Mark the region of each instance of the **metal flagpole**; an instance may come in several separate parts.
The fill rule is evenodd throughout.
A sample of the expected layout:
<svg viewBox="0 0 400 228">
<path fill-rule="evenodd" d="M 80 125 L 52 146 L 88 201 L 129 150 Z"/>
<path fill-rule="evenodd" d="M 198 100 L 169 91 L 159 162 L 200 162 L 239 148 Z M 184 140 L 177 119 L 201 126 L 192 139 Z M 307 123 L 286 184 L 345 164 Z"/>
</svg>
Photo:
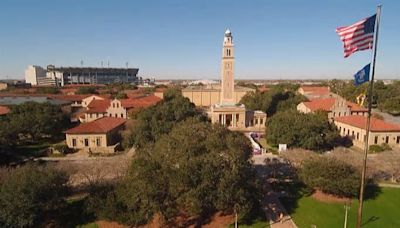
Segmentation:
<svg viewBox="0 0 400 228">
<path fill-rule="evenodd" d="M 375 31 L 373 44 L 374 46 L 373 52 L 372 69 L 371 78 L 369 86 L 368 99 L 368 113 L 366 127 L 366 133 L 363 163 L 361 178 L 361 182 L 359 196 L 359 203 L 357 217 L 357 228 L 361 228 L 362 223 L 362 219 L 363 205 L 365 185 L 366 175 L 366 170 L 368 150 L 370 127 L 371 116 L 372 102 L 373 89 L 375 69 L 375 63 L 376 59 L 377 47 L 379 28 L 381 9 L 382 5 L 378 5 L 377 10 L 375 25 Z"/>
</svg>

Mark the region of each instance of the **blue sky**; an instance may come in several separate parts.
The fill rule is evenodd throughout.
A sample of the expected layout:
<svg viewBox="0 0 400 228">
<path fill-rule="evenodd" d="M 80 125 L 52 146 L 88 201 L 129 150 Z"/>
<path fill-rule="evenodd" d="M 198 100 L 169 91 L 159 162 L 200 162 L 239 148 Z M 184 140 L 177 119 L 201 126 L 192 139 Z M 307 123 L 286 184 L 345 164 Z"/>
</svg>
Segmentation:
<svg viewBox="0 0 400 228">
<path fill-rule="evenodd" d="M 139 67 L 139 74 L 145 77 L 155 77 L 160 79 L 207 78 L 219 78 L 222 42 L 225 29 L 229 27 L 234 35 L 236 62 L 236 78 L 245 79 L 292 79 L 325 78 L 349 78 L 371 60 L 371 51 L 358 52 L 346 59 L 343 58 L 342 44 L 335 32 L 336 27 L 351 24 L 375 13 L 377 4 L 383 3 L 379 41 L 376 74 L 376 78 L 400 78 L 398 67 L 400 58 L 400 1 L 352 0 L 303 1 L 287 0 L 276 1 L 262 0 L 237 1 L 231 0 L 159 0 L 127 1 L 111 0 L 107 1 L 71 0 L 1 0 L 0 8 L 0 78 L 23 78 L 24 70 L 28 64 L 45 66 L 52 63 L 58 66 L 79 66 L 82 59 L 85 66 L 100 66 L 102 60 L 105 66 L 109 60 L 111 67 L 125 67 L 125 63 L 129 62 L 129 67 Z"/>
</svg>

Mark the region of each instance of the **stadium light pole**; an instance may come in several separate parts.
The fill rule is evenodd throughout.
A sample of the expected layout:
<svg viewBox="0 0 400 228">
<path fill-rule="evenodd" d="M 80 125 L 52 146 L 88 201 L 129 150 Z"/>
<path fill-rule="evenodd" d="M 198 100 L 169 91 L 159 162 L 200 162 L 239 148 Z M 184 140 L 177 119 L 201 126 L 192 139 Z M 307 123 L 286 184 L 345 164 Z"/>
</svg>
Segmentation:
<svg viewBox="0 0 400 228">
<path fill-rule="evenodd" d="M 366 127 L 366 137 L 365 141 L 364 154 L 362 171 L 361 176 L 361 180 L 359 196 L 359 202 L 357 216 L 357 228 L 361 228 L 362 222 L 363 205 L 366 175 L 366 170 L 368 150 L 369 146 L 368 147 L 370 128 L 371 117 L 372 101 L 373 89 L 375 70 L 376 55 L 377 51 L 377 47 L 379 28 L 381 9 L 382 5 L 378 5 L 377 10 L 375 26 L 375 32 L 373 45 L 374 45 L 373 53 L 373 57 L 372 64 L 373 64 L 370 83 L 369 85 L 368 100 L 368 113 Z"/>
</svg>

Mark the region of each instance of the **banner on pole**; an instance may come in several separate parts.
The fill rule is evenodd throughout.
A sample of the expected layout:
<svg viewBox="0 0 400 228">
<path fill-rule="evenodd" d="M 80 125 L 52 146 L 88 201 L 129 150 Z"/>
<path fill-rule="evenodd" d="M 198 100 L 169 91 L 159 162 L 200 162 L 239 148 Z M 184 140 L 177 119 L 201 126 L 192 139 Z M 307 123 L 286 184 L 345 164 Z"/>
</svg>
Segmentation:
<svg viewBox="0 0 400 228">
<path fill-rule="evenodd" d="M 354 75 L 354 85 L 358 86 L 365 82 L 369 81 L 370 69 L 370 64 L 368 64 Z"/>
</svg>

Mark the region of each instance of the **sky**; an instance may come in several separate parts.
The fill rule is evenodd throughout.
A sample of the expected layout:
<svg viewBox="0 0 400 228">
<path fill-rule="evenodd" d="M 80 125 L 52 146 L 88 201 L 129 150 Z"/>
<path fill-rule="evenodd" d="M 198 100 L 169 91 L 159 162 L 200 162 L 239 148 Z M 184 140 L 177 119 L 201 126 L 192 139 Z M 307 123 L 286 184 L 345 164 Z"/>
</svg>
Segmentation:
<svg viewBox="0 0 400 228">
<path fill-rule="evenodd" d="M 344 60 L 342 44 L 335 32 L 336 27 L 352 24 L 375 13 L 377 4 L 383 4 L 379 36 L 375 79 L 400 79 L 399 67 L 400 51 L 400 0 L 336 0 L 315 1 L 285 0 L 250 0 L 246 1 L 224 0 L 145 0 L 141 1 L 115 0 L 0 0 L 0 78 L 24 78 L 24 71 L 28 65 L 38 65 L 44 67 L 50 64 L 58 66 L 80 66 L 83 60 L 83 66 L 100 67 L 102 61 L 104 66 L 117 67 L 139 67 L 139 76 L 160 79 L 218 79 L 220 75 L 220 64 L 224 32 L 228 28 L 232 31 L 235 48 L 235 79 L 350 79 L 354 73 L 370 62 L 372 58 L 372 51 L 357 52 Z"/>
</svg>

